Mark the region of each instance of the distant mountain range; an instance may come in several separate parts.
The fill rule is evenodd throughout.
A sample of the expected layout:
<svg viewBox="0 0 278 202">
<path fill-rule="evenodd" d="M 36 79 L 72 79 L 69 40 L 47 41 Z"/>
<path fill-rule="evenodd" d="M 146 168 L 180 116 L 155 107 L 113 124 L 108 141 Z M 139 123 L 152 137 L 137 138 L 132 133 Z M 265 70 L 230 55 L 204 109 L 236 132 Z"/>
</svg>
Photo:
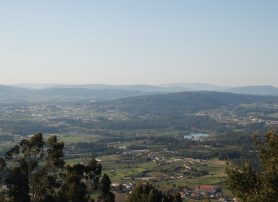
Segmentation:
<svg viewBox="0 0 278 202">
<path fill-rule="evenodd" d="M 278 88 L 274 88 L 276 87 L 265 85 L 267 86 L 248 86 L 244 87 L 230 88 L 225 91 L 230 92 L 240 94 L 261 95 L 269 95 L 278 96 Z"/>
<path fill-rule="evenodd" d="M 148 85 L 113 85 L 99 84 L 77 85 L 49 84 L 23 84 L 11 86 L 4 85 L 0 85 L 0 103 L 9 102 L 61 102 L 68 101 L 66 102 L 87 101 L 100 101 L 116 99 L 135 96 L 155 94 L 163 94 L 179 92 L 209 91 L 226 92 L 240 94 L 271 96 L 278 96 L 278 88 L 271 86 L 249 86 L 232 88 L 224 87 L 201 83 L 174 83 L 176 84 Z"/>
<path fill-rule="evenodd" d="M 174 83 L 170 84 L 163 84 L 159 86 L 163 87 L 172 88 L 177 88 L 188 89 L 188 91 L 220 91 L 228 88 L 229 87 L 225 87 L 214 85 L 203 83 Z"/>
<path fill-rule="evenodd" d="M 0 85 L 0 103 L 7 103 L 30 102 L 70 102 L 87 101 L 85 102 L 92 101 L 90 102 L 116 99 L 126 97 L 153 94 L 149 92 L 138 91 L 134 90 L 133 91 L 129 90 L 119 89 L 91 89 L 77 86 L 73 87 L 55 87 L 39 89 L 29 88 L 24 88 L 8 86 Z"/>
<path fill-rule="evenodd" d="M 80 88 L 96 90 L 123 90 L 132 91 L 153 92 L 169 92 L 186 91 L 190 91 L 191 89 L 181 85 L 168 85 L 170 86 L 164 85 L 147 85 L 143 84 L 133 85 L 118 85 L 98 84 L 91 84 L 77 85 L 57 84 L 18 84 L 20 85 L 15 85 L 15 87 L 20 87 L 34 90 L 38 90 L 54 88 Z"/>
</svg>

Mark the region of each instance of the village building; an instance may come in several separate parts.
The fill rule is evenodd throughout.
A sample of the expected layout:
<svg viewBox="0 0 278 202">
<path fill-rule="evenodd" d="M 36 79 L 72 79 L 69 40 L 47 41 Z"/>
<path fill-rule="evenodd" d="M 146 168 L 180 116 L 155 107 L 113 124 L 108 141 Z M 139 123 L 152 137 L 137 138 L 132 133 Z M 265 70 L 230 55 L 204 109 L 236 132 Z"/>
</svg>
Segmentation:
<svg viewBox="0 0 278 202">
<path fill-rule="evenodd" d="M 220 196 L 221 195 L 221 191 L 220 187 L 211 185 L 199 185 L 194 188 L 194 192 L 197 193 L 198 193 L 204 196 L 204 197 L 215 198 Z"/>
</svg>

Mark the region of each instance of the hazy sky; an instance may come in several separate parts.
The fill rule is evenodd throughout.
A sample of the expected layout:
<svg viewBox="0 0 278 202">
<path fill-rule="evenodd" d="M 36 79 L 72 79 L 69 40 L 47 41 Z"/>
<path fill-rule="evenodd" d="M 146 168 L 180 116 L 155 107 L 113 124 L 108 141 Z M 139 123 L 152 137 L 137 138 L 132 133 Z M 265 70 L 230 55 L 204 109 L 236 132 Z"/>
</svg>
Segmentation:
<svg viewBox="0 0 278 202">
<path fill-rule="evenodd" d="M 93 83 L 126 84 L 144 83 L 151 84 L 179 82 L 203 82 L 221 85 L 238 85 L 271 84 L 278 87 L 278 0 L 144 0 L 16 0 L 0 1 L 0 83 L 4 84 L 19 83 Z"/>
</svg>

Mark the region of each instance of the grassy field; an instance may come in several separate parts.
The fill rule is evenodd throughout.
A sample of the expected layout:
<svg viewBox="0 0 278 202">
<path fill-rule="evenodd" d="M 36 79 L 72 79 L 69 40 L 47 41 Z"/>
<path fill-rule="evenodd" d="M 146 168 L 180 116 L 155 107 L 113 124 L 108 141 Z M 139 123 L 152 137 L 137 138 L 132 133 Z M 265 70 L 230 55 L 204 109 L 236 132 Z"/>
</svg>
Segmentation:
<svg viewBox="0 0 278 202">
<path fill-rule="evenodd" d="M 63 141 L 66 144 L 72 143 L 89 142 L 94 142 L 100 139 L 101 138 L 97 135 L 91 134 L 47 134 L 46 137 L 48 136 L 55 135 L 59 138 L 59 140 Z"/>
<path fill-rule="evenodd" d="M 171 173 L 174 173 L 174 171 L 170 173 L 161 172 L 159 171 L 163 166 L 158 164 L 151 161 L 147 162 L 119 163 L 120 157 L 119 155 L 109 155 L 105 156 L 101 156 L 96 159 L 100 159 L 103 166 L 103 173 L 108 174 L 113 182 L 117 183 L 121 183 L 132 180 L 138 183 L 142 181 L 140 177 L 144 172 L 146 177 L 153 177 L 157 179 L 157 183 L 155 179 L 154 182 L 157 187 L 163 190 L 166 190 L 185 187 L 187 186 L 193 188 L 198 185 L 223 185 L 225 178 L 225 170 L 226 162 L 214 159 L 207 162 L 208 175 L 198 177 L 184 176 L 178 179 L 176 178 L 171 178 Z M 76 163 L 82 161 L 86 161 L 86 159 L 73 159 L 67 160 L 67 164 Z M 166 167 L 171 169 L 171 166 Z"/>
</svg>

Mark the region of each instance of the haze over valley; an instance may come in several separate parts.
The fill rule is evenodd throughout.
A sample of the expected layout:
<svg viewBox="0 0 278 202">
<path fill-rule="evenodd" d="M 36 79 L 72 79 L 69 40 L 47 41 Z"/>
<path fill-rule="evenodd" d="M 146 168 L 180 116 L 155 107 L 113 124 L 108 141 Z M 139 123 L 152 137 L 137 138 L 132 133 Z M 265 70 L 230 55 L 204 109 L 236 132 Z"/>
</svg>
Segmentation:
<svg viewBox="0 0 278 202">
<path fill-rule="evenodd" d="M 210 91 L 221 92 L 227 92 L 239 94 L 259 95 L 268 96 L 278 96 L 278 88 L 269 85 L 263 86 L 247 86 L 231 88 L 199 83 L 184 83 L 185 84 L 149 85 L 109 85 L 99 84 L 77 85 L 39 84 L 22 84 L 13 86 L 7 85 L 0 85 L 0 102 L 4 103 L 7 102 L 61 102 L 88 101 L 92 101 L 90 102 L 109 100 L 126 97 L 155 94 L 164 94 L 178 92 Z"/>
<path fill-rule="evenodd" d="M 0 202 L 209 202 L 278 202 L 278 82 L 277 78 L 278 72 L 278 1 L 244 0 L 222 1 L 166 0 L 114 1 L 81 0 L 77 1 L 69 0 L 25 1 L 1 1 L 0 11 Z"/>
</svg>

